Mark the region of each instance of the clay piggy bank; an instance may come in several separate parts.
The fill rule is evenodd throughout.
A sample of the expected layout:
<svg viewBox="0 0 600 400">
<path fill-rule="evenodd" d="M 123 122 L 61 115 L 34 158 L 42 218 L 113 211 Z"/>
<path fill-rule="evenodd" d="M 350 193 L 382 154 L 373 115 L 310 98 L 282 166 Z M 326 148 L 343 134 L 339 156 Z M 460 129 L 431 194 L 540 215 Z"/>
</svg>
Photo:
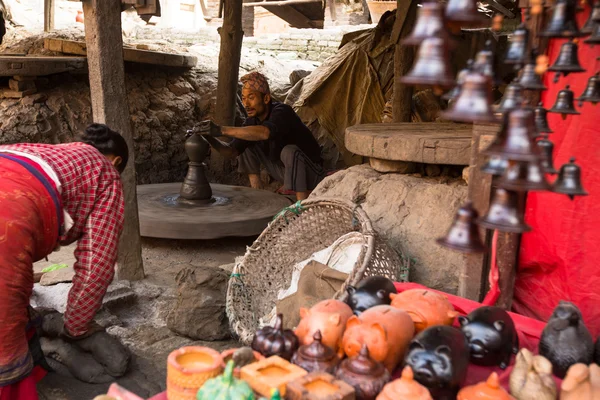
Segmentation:
<svg viewBox="0 0 600 400">
<path fill-rule="evenodd" d="M 372 307 L 359 316 L 353 316 L 348 320 L 346 330 L 343 337 L 343 350 L 348 357 L 356 356 L 360 351 L 363 345 L 367 345 L 371 357 L 375 360 L 383 363 L 390 373 L 402 359 L 414 333 L 414 325 L 409 315 L 405 312 L 386 305 Z"/>
<path fill-rule="evenodd" d="M 539 344 L 539 353 L 550 361 L 553 366 L 553 374 L 562 379 L 571 365 L 578 363 L 590 364 L 593 359 L 594 347 L 593 338 L 583 322 L 580 310 L 573 304 L 569 302 L 561 301 L 555 309 L 542 333 Z"/>
<path fill-rule="evenodd" d="M 433 326 L 418 334 L 410 343 L 408 352 L 405 358 L 405 365 L 411 367 L 416 381 L 428 388 L 433 398 L 437 400 L 455 399 L 458 391 L 465 380 L 469 361 L 469 344 L 461 330 L 448 326 Z"/>
<path fill-rule="evenodd" d="M 316 304 L 310 309 L 300 308 L 301 321 L 295 331 L 301 345 L 308 345 L 312 343 L 314 335 L 317 331 L 321 331 L 321 343 L 335 350 L 340 357 L 343 356 L 342 339 L 348 319 L 353 315 L 351 308 L 343 302 L 338 300 L 325 300 Z"/>
<path fill-rule="evenodd" d="M 518 353 L 518 338 L 514 323 L 508 313 L 504 310 L 498 307 L 490 306 L 485 306 L 477 309 L 470 313 L 467 317 L 459 316 L 458 318 L 463 332 L 469 342 L 470 354 L 471 362 L 477 365 L 486 366 L 493 366 L 498 365 L 501 369 L 505 369 L 510 363 L 512 355 Z"/>
<path fill-rule="evenodd" d="M 392 281 L 386 277 L 376 276 L 367 278 L 361 281 L 356 287 L 350 286 L 347 289 L 348 295 L 346 302 L 352 309 L 355 315 L 359 315 L 366 310 L 377 305 L 389 305 L 391 302 L 390 294 L 396 294 L 397 291 Z"/>
<path fill-rule="evenodd" d="M 589 367 L 583 364 L 579 363 L 571 366 L 567 372 L 565 378 L 562 382 L 559 400 L 595 400 L 600 399 L 600 366 L 592 363 Z"/>
<path fill-rule="evenodd" d="M 431 326 L 442 325 L 452 325 L 454 320 L 459 314 L 454 308 L 447 298 L 447 297 L 426 289 L 411 289 L 398 294 L 390 294 L 390 298 L 392 299 L 391 306 L 406 311 L 411 317 L 415 325 L 416 334 Z"/>
<path fill-rule="evenodd" d="M 511 394 L 517 400 L 555 400 L 557 397 L 557 387 L 552 375 L 552 365 L 547 359 L 539 355 L 533 355 L 527 348 L 522 348 L 517 355 L 514 367 L 510 375 L 509 384 Z"/>
</svg>

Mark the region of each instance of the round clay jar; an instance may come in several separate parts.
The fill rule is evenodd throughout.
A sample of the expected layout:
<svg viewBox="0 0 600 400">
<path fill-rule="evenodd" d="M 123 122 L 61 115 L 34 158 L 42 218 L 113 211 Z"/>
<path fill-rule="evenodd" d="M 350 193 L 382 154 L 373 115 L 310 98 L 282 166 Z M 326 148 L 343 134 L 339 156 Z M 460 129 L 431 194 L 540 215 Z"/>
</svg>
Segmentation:
<svg viewBox="0 0 600 400">
<path fill-rule="evenodd" d="M 169 356 L 167 362 L 167 396 L 170 398 L 177 398 L 186 399 L 192 392 L 194 397 L 188 397 L 194 400 L 195 396 L 200 387 L 208 380 L 221 374 L 223 370 L 223 361 L 221 355 L 216 351 L 207 347 L 195 346 L 188 346 L 173 351 Z M 173 392 L 172 396 L 169 394 Z"/>
<path fill-rule="evenodd" d="M 339 366 L 336 373 L 336 377 L 354 387 L 356 392 L 356 400 L 375 400 L 384 387 L 390 381 L 391 375 L 383 364 L 370 358 L 367 346 L 363 345 L 362 349 L 357 356 L 345 359 Z"/>
<path fill-rule="evenodd" d="M 332 374 L 334 373 L 340 361 L 340 360 L 335 351 L 331 348 L 322 344 L 322 337 L 320 332 L 318 329 L 313 338 L 314 339 L 312 343 L 308 345 L 300 346 L 298 350 L 292 358 L 292 363 L 297 365 L 309 372 L 324 372 Z"/>
</svg>

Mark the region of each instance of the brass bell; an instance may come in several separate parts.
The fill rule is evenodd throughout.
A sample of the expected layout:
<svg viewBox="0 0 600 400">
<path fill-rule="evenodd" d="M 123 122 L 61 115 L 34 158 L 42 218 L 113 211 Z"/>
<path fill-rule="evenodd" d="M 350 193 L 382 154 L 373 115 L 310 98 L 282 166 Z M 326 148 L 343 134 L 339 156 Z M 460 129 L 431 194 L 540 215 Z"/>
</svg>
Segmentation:
<svg viewBox="0 0 600 400">
<path fill-rule="evenodd" d="M 581 32 L 585 34 L 591 34 L 594 30 L 594 25 L 598 22 L 600 22 L 600 1 L 596 1 L 593 6 L 592 11 L 588 19 L 584 25 L 581 29 Z"/>
<path fill-rule="evenodd" d="M 558 172 L 553 165 L 553 151 L 554 147 L 553 143 L 549 140 L 547 135 L 543 135 L 541 139 L 537 141 L 537 145 L 540 150 L 541 159 L 540 164 L 543 170 L 546 174 L 550 174 L 554 175 Z"/>
<path fill-rule="evenodd" d="M 567 114 L 579 115 L 580 113 L 575 109 L 574 104 L 574 93 L 569 89 L 570 85 L 566 85 L 565 89 L 559 91 L 556 102 L 552 108 L 548 110 L 548 112 L 555 113 L 560 113 L 563 119 L 566 119 Z"/>
<path fill-rule="evenodd" d="M 528 43 L 529 31 L 526 27 L 525 23 L 521 23 L 513 33 L 505 56 L 504 62 L 507 64 L 513 64 L 517 67 L 521 65 L 525 64 L 527 55 L 527 49 Z"/>
<path fill-rule="evenodd" d="M 473 70 L 491 78 L 494 84 L 498 84 L 495 72 L 494 71 L 494 53 L 491 48 L 491 40 L 487 40 L 483 49 L 479 51 L 476 55 L 475 60 L 473 64 Z"/>
<path fill-rule="evenodd" d="M 451 71 L 451 67 L 449 63 L 449 54 L 448 45 L 444 39 L 439 37 L 430 37 L 423 40 L 419 48 L 417 59 L 409 73 L 401 78 L 401 82 L 410 85 L 423 85 L 449 88 L 453 86 L 455 82 Z"/>
<path fill-rule="evenodd" d="M 524 69 L 523 69 L 519 78 L 516 82 L 524 89 L 529 90 L 540 91 L 548 89 L 542 82 L 540 75 L 536 74 L 535 70 L 536 66 L 535 60 L 533 63 L 529 63 L 525 65 Z"/>
<path fill-rule="evenodd" d="M 504 190 L 506 189 L 496 188 L 493 199 L 486 215 L 478 220 L 478 224 L 488 229 L 496 229 L 500 231 L 518 233 L 530 231 L 531 227 L 525 224 L 519 201 L 517 192 Z"/>
<path fill-rule="evenodd" d="M 475 222 L 478 217 L 478 212 L 472 207 L 472 202 L 468 201 L 457 211 L 453 223 L 445 237 L 437 239 L 437 243 L 448 248 L 465 253 L 483 253 L 487 250 L 481 239 L 479 229 Z"/>
<path fill-rule="evenodd" d="M 596 44 L 600 43 L 600 22 L 596 22 L 592 33 L 590 37 L 588 39 L 584 40 L 584 43 L 592 46 Z"/>
<path fill-rule="evenodd" d="M 504 113 L 521 106 L 523 102 L 522 87 L 517 83 L 513 82 L 506 87 L 504 94 L 501 101 L 496 110 L 496 111 L 500 113 Z"/>
<path fill-rule="evenodd" d="M 572 156 L 568 164 L 564 164 L 561 168 L 558 177 L 553 186 L 554 193 L 567 194 L 572 201 L 575 196 L 585 196 L 589 194 L 583 189 L 581 182 L 581 168 L 575 163 L 575 158 Z"/>
<path fill-rule="evenodd" d="M 409 36 L 402 40 L 402 44 L 407 45 L 419 45 L 423 40 L 437 35 L 445 30 L 445 25 L 443 17 L 443 5 L 437 2 L 428 2 L 423 3 L 418 9 L 417 19 L 413 30 Z"/>
<path fill-rule="evenodd" d="M 600 72 L 599 72 L 589 78 L 586 88 L 581 96 L 578 99 L 580 108 L 583 104 L 583 102 L 590 102 L 595 106 L 600 100 Z"/>
<path fill-rule="evenodd" d="M 576 20 L 577 4 L 577 0 L 557 0 L 554 5 L 553 13 L 551 18 L 544 31 L 540 32 L 538 35 L 543 37 L 554 38 L 571 38 L 580 37 L 585 35 L 579 29 Z"/>
<path fill-rule="evenodd" d="M 581 66 L 578 59 L 578 45 L 571 40 L 562 44 L 560 52 L 555 62 L 548 70 L 556 73 L 554 80 L 554 83 L 558 82 L 561 72 L 566 77 L 569 73 L 582 72 L 586 71 Z"/>
<path fill-rule="evenodd" d="M 509 165 L 509 161 L 501 157 L 495 156 L 491 156 L 488 161 L 481 169 L 481 171 L 495 176 L 500 176 L 504 174 Z"/>
<path fill-rule="evenodd" d="M 449 91 L 441 97 L 443 100 L 452 101 L 459 95 L 463 82 L 464 84 L 465 77 L 472 67 L 473 62 L 472 58 L 467 61 L 467 66 L 458 73 L 457 78 L 457 82 L 455 86 Z"/>
<path fill-rule="evenodd" d="M 486 19 L 482 14 L 478 12 L 476 0 L 449 0 L 446 5 L 445 12 L 445 20 L 454 32 L 457 27 L 470 27 L 481 26 L 486 23 Z"/>
<path fill-rule="evenodd" d="M 533 141 L 533 137 L 535 133 L 535 124 L 533 114 L 533 110 L 528 108 L 517 108 L 504 114 L 502 127 L 496 138 L 488 148 L 482 152 L 483 154 L 500 156 L 513 161 L 537 161 L 540 159 L 539 150 Z"/>
<path fill-rule="evenodd" d="M 452 105 L 450 109 L 440 114 L 442 118 L 450 120 L 466 122 L 495 122 L 496 119 L 492 111 L 492 88 L 491 79 L 475 71 L 470 71 L 466 75 L 460 93 Z"/>
<path fill-rule="evenodd" d="M 520 191 L 543 191 L 548 190 L 551 188 L 549 184 L 545 179 L 543 169 L 538 161 L 525 162 L 519 161 L 520 162 L 515 162 L 510 165 L 503 176 L 497 180 L 497 185 L 502 188 L 509 190 Z"/>
<path fill-rule="evenodd" d="M 547 119 L 547 110 L 543 106 L 541 102 L 540 102 L 534 111 L 535 115 L 535 120 L 536 130 L 538 134 L 545 133 L 554 133 L 549 126 Z"/>
</svg>

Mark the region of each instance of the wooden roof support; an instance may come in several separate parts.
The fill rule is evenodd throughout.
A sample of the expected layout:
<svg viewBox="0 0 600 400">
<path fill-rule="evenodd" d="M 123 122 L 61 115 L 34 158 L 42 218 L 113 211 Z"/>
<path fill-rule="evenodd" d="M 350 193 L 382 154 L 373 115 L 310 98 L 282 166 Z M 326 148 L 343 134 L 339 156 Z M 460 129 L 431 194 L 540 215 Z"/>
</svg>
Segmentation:
<svg viewBox="0 0 600 400">
<path fill-rule="evenodd" d="M 129 159 L 127 167 L 121 176 L 125 194 L 125 223 L 120 242 L 117 272 L 117 279 L 136 280 L 144 278 L 137 204 L 134 148 L 125 82 L 121 20 L 121 0 L 84 0 L 83 5 L 92 109 L 94 122 L 105 123 L 124 137 L 129 147 Z"/>
<path fill-rule="evenodd" d="M 404 46 L 398 43 L 403 38 L 409 35 L 413 28 L 416 22 L 417 5 L 418 1 L 416 0 L 405 1 L 397 0 L 396 20 L 392 30 L 391 38 L 396 44 L 394 56 L 394 98 L 392 106 L 392 114 L 394 122 L 411 122 L 412 110 L 412 100 L 413 92 L 412 87 L 404 85 L 400 82 L 400 78 L 407 73 L 412 67 L 414 59 L 415 51 L 412 46 Z"/>
<path fill-rule="evenodd" d="M 54 30 L 55 20 L 55 0 L 44 0 L 44 31 L 47 32 Z"/>
</svg>

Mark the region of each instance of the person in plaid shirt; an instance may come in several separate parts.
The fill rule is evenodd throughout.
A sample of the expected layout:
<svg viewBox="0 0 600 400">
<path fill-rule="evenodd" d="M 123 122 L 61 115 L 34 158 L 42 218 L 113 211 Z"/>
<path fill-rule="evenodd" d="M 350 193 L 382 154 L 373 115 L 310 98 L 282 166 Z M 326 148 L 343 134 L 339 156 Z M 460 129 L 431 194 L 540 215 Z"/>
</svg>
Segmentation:
<svg viewBox="0 0 600 400">
<path fill-rule="evenodd" d="M 12 385 L 21 384 L 33 368 L 33 362 L 28 346 L 29 299 L 33 288 L 33 263 L 45 257 L 60 245 L 67 245 L 76 241 L 74 276 L 64 317 L 63 339 L 75 340 L 87 337 L 99 329 L 93 320 L 114 274 L 119 237 L 123 227 L 124 199 L 120 175 L 128 162 L 128 147 L 122 136 L 101 124 L 91 124 L 84 132 L 80 142 L 54 145 L 42 144 L 19 144 L 0 146 L 0 267 L 2 271 L 0 275 L 0 400 Z"/>
</svg>

